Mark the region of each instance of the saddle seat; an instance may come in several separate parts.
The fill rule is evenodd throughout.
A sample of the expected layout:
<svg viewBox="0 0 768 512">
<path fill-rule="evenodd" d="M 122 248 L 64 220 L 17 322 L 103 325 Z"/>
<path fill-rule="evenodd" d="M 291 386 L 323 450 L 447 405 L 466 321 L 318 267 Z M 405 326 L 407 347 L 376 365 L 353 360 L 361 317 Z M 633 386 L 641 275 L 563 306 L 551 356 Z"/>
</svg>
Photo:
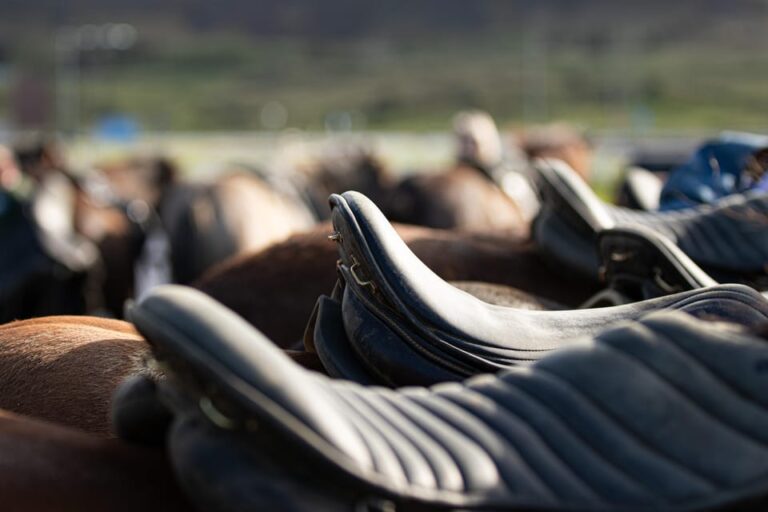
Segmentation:
<svg viewBox="0 0 768 512">
<path fill-rule="evenodd" d="M 580 336 L 592 334 L 619 320 L 636 319 L 649 312 L 661 309 L 678 309 L 699 317 L 715 317 L 752 326 L 768 319 L 768 302 L 754 290 L 741 285 L 723 285 L 611 308 L 569 311 L 532 311 L 488 304 L 450 285 L 425 266 L 409 249 L 375 205 L 362 194 L 349 192 L 331 197 L 332 220 L 341 255 L 338 267 L 343 280 L 343 289 L 332 298 L 321 298 L 312 346 L 333 376 L 359 380 L 359 375 L 370 375 L 372 381 L 393 386 L 412 384 L 429 384 L 446 380 L 454 380 L 519 364 L 528 364 Z M 345 340 L 338 340 L 341 332 L 346 334 Z M 325 349 L 330 342 L 334 349 Z"/>
<path fill-rule="evenodd" d="M 597 276 L 598 256 L 595 247 L 595 238 L 600 231 L 611 228 L 639 225 L 655 230 L 668 238 L 695 262 L 711 274 L 725 276 L 722 281 L 740 281 L 738 277 L 765 274 L 765 266 L 768 261 L 768 193 L 733 194 L 711 205 L 703 205 L 681 210 L 662 212 L 642 212 L 603 203 L 596 195 L 565 162 L 544 158 L 536 163 L 538 185 L 543 197 L 542 208 L 534 224 L 534 239 L 552 257 L 576 270 L 588 275 Z"/>
<path fill-rule="evenodd" d="M 158 383 L 158 397 L 174 412 L 168 447 L 175 472 L 185 492 L 204 510 L 357 510 L 361 511 L 516 510 L 707 510 L 750 503 L 759 510 L 768 491 L 768 386 L 765 371 L 768 343 L 730 327 L 712 325 L 677 312 L 660 313 L 572 343 L 570 348 L 548 356 L 530 366 L 429 388 L 407 388 L 396 391 L 330 379 L 300 368 L 244 320 L 200 292 L 171 285 L 158 288 L 128 313 L 131 320 L 150 343 L 168 378 Z"/>
</svg>

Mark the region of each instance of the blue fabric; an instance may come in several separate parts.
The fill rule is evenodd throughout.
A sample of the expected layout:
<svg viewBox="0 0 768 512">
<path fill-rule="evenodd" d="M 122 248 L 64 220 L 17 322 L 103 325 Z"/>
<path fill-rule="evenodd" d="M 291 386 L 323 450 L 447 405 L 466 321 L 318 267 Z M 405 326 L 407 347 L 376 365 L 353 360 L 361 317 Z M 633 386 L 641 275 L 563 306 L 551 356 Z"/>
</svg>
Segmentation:
<svg viewBox="0 0 768 512">
<path fill-rule="evenodd" d="M 759 187 L 762 190 L 768 190 L 768 181 L 764 178 L 756 182 L 743 171 L 755 152 L 763 147 L 752 140 L 711 140 L 696 151 L 689 161 L 672 171 L 661 192 L 660 210 L 673 210 L 685 208 L 704 203 L 711 203 L 727 195 L 745 192 Z"/>
</svg>

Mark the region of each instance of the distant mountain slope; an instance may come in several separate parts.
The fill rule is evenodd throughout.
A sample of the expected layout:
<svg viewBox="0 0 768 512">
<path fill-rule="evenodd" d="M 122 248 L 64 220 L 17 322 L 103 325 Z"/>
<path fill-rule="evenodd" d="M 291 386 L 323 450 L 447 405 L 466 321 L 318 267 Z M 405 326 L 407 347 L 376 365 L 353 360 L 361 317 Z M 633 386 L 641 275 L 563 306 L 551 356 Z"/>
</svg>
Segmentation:
<svg viewBox="0 0 768 512">
<path fill-rule="evenodd" d="M 425 35 L 450 31 L 484 31 L 497 32 L 524 28 L 532 18 L 567 37 L 587 36 L 596 29 L 615 28 L 647 31 L 651 33 L 697 31 L 729 21 L 768 20 L 768 4 L 763 0 L 648 0 L 633 2 L 614 0 L 308 0 L 153 0 L 5 0 L 0 26 L 5 34 L 27 29 L 31 26 L 48 27 L 71 23 L 100 22 L 106 20 L 129 20 L 137 23 L 163 21 L 185 30 L 219 30 L 234 29 L 256 35 L 302 35 L 312 37 L 398 36 Z"/>
<path fill-rule="evenodd" d="M 457 108 L 489 109 L 501 122 L 526 123 L 565 119 L 597 128 L 650 129 L 731 128 L 762 130 L 768 125 L 765 96 L 768 71 L 768 0 L 131 0 L 0 0 L 0 65 L 0 98 L 0 121 L 25 118 L 13 109 L 16 104 L 52 105 L 56 94 L 77 109 L 77 123 L 86 128 L 115 113 L 128 113 L 147 128 L 161 130 L 253 129 L 262 127 L 262 108 L 276 101 L 286 108 L 290 127 L 320 129 L 341 117 L 369 128 L 444 128 Z M 54 52 L 54 36 L 60 26 L 129 21 L 139 28 L 139 43 L 127 52 L 84 51 L 77 56 L 78 73 L 57 73 L 73 64 Z M 44 121 L 54 123 L 52 110 Z"/>
</svg>

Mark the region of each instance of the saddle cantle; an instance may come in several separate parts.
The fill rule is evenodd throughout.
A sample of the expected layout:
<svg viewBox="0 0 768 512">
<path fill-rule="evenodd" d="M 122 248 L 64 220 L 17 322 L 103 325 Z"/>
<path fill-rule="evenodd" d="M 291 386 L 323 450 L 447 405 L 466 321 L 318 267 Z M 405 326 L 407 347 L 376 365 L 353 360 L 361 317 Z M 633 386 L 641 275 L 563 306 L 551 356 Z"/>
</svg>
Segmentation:
<svg viewBox="0 0 768 512">
<path fill-rule="evenodd" d="M 649 211 L 659 210 L 661 193 L 664 183 L 658 174 L 642 167 L 634 166 L 628 168 L 624 174 L 624 179 L 618 194 L 617 203 L 634 210 Z"/>
<path fill-rule="evenodd" d="M 601 272 L 608 287 L 594 297 L 590 302 L 617 304 L 663 296 L 668 294 L 714 286 L 719 284 L 667 238 L 652 230 L 639 225 L 605 230 L 598 235 L 598 244 L 601 262 Z M 768 296 L 768 292 L 762 291 L 762 296 Z"/>
<path fill-rule="evenodd" d="M 457 289 L 438 277 L 413 254 L 374 204 L 358 192 L 331 196 L 332 220 L 341 256 L 338 267 L 344 286 L 331 297 L 321 298 L 318 305 L 311 350 L 315 350 L 331 375 L 348 379 L 397 386 L 455 380 L 520 364 L 529 364 L 553 350 L 570 344 L 575 337 L 593 334 L 618 321 L 636 319 L 649 312 L 662 309 L 678 309 L 699 317 L 713 317 L 752 326 L 768 319 L 768 301 L 754 290 L 741 285 L 722 285 L 616 307 L 570 311 L 531 311 L 491 305 Z"/>
<path fill-rule="evenodd" d="M 726 507 L 765 507 L 768 483 L 768 343 L 731 327 L 709 324 L 677 312 L 659 313 L 582 340 L 529 366 L 430 388 L 406 388 L 396 391 L 335 380 L 301 369 L 241 318 L 201 293 L 173 285 L 158 288 L 128 314 L 149 341 L 168 378 L 158 385 L 160 398 L 174 411 L 168 447 L 175 472 L 187 494 L 203 509 L 216 511 L 255 510 L 399 510 L 710 510 Z"/>
<path fill-rule="evenodd" d="M 652 229 L 667 237 L 695 262 L 719 280 L 726 282 L 751 282 L 758 276 L 764 276 L 768 255 L 768 193 L 733 194 L 711 205 L 704 205 L 682 210 L 663 212 L 640 212 L 603 203 L 568 165 L 558 160 L 539 160 L 536 165 L 538 186 L 543 196 L 542 208 L 534 224 L 533 233 L 538 245 L 554 258 L 587 275 L 598 276 L 598 255 L 595 249 L 595 237 L 601 230 L 632 225 L 641 225 Z"/>
<path fill-rule="evenodd" d="M 673 242 L 659 233 L 645 226 L 635 225 L 604 230 L 598 234 L 597 242 L 601 263 L 601 273 L 609 289 L 620 294 L 630 301 L 647 299 L 685 291 L 714 286 L 719 284 L 694 262 Z"/>
</svg>

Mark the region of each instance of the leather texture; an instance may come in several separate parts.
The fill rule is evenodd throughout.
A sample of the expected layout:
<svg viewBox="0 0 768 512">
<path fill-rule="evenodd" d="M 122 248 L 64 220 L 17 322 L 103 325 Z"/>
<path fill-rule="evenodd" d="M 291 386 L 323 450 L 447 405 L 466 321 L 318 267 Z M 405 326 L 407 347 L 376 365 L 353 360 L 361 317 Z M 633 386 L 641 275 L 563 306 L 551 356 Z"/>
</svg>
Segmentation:
<svg viewBox="0 0 768 512">
<path fill-rule="evenodd" d="M 631 167 L 626 171 L 620 194 L 624 199 L 626 206 L 632 209 L 644 211 L 654 211 L 659 209 L 661 193 L 664 183 L 659 175 L 646 169 L 639 167 Z"/>
<path fill-rule="evenodd" d="M 602 273 L 609 289 L 621 293 L 631 301 L 647 299 L 684 291 L 713 286 L 719 284 L 705 272 L 668 238 L 645 226 L 638 225 L 604 230 L 598 236 L 598 245 L 600 256 Z"/>
<path fill-rule="evenodd" d="M 333 226 L 339 240 L 340 256 L 339 270 L 345 284 L 341 302 L 341 311 L 348 347 L 377 382 L 391 386 L 418 384 L 425 385 L 447 380 L 455 380 L 520 364 L 528 364 L 547 355 L 551 351 L 568 345 L 577 337 L 593 334 L 616 322 L 640 318 L 649 312 L 664 309 L 677 309 L 698 317 L 714 317 L 745 325 L 760 324 L 768 318 L 768 301 L 753 289 L 740 285 L 721 285 L 616 307 L 568 311 L 531 311 L 488 304 L 450 285 L 435 274 L 414 255 L 375 205 L 363 195 L 354 191 L 331 197 Z M 356 373 L 345 373 L 343 363 L 330 361 L 326 366 L 333 375 L 354 380 Z M 320 354 L 332 357 L 341 352 L 323 349 L 324 339 L 316 337 L 315 344 Z"/>
<path fill-rule="evenodd" d="M 707 510 L 750 503 L 759 510 L 768 491 L 768 344 L 732 326 L 703 322 L 678 312 L 657 313 L 574 342 L 528 367 L 430 388 L 414 387 L 395 391 L 331 379 L 303 370 L 237 315 L 197 291 L 176 286 L 158 288 L 130 312 L 130 318 L 149 341 L 169 378 L 160 384 L 158 394 L 175 414 L 168 444 L 175 471 L 192 501 L 212 511 L 259 510 Z"/>
<path fill-rule="evenodd" d="M 642 212 L 603 203 L 567 164 L 558 160 L 539 160 L 536 164 L 539 188 L 544 197 L 541 213 L 535 222 L 533 232 L 537 243 L 555 259 L 586 275 L 597 276 L 598 258 L 595 249 L 595 237 L 602 229 L 639 225 L 653 229 L 668 238 L 694 261 L 708 272 L 748 276 L 752 274 L 765 274 L 765 266 L 768 262 L 768 194 L 763 192 L 730 195 L 714 203 L 675 211 L 659 212 Z M 727 281 L 739 281 L 736 277 Z"/>
</svg>

